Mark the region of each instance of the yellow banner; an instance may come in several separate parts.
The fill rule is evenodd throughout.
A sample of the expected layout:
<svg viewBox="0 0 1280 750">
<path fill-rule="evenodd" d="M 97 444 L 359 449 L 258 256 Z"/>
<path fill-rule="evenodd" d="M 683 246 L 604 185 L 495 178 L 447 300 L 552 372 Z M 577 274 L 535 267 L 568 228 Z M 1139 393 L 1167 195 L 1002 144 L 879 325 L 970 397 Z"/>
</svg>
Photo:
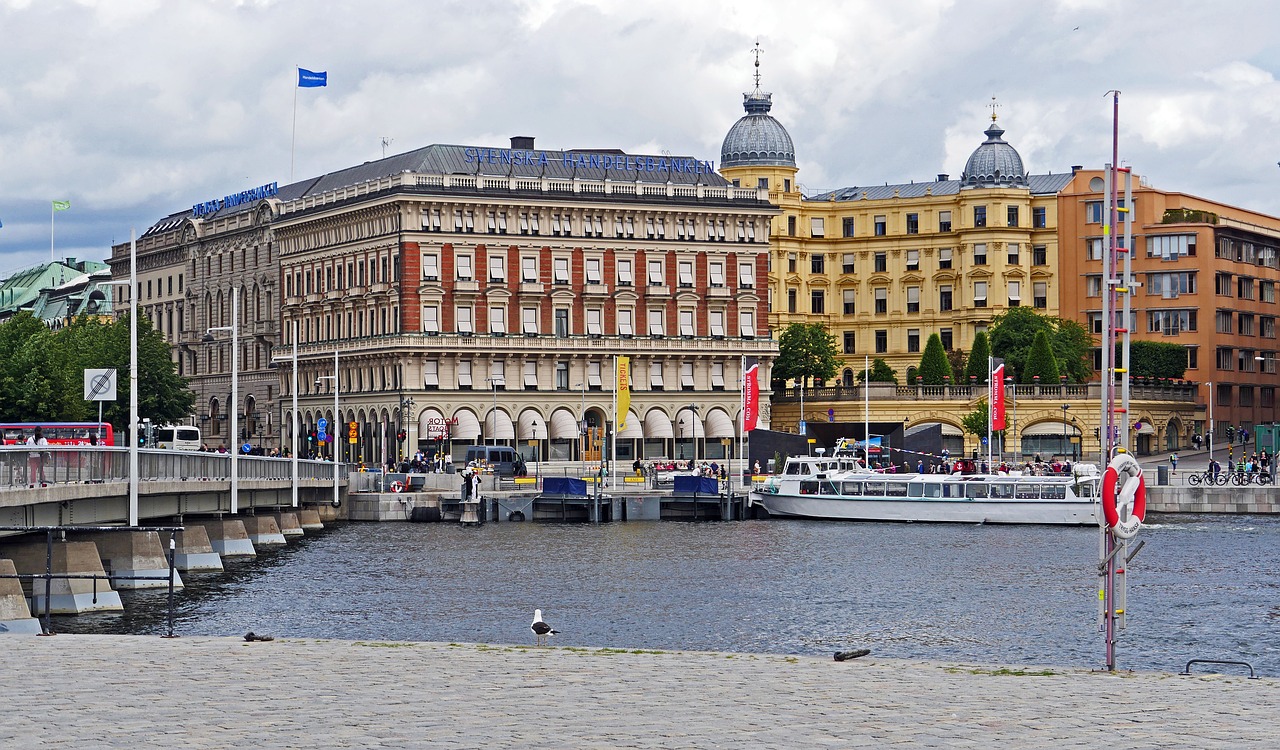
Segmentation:
<svg viewBox="0 0 1280 750">
<path fill-rule="evenodd" d="M 617 381 L 616 385 L 617 403 L 617 425 L 615 429 L 615 434 L 622 431 L 626 425 L 626 420 L 629 413 L 630 396 L 629 375 L 629 357 L 617 357 Z"/>
</svg>

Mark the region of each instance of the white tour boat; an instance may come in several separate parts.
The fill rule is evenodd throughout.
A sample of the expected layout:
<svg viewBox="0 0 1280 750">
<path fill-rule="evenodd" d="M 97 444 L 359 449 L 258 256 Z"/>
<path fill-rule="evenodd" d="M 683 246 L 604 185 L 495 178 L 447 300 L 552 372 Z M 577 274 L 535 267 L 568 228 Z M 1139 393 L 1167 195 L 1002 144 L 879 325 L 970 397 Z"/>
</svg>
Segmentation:
<svg viewBox="0 0 1280 750">
<path fill-rule="evenodd" d="M 802 456 L 788 458 L 781 473 L 754 484 L 750 495 L 752 504 L 763 507 L 771 516 L 840 520 L 1074 525 L 1096 525 L 1099 478 L 1091 465 L 1079 465 L 1076 476 L 884 473 L 870 471 L 860 465 L 850 468 L 847 459 Z"/>
</svg>

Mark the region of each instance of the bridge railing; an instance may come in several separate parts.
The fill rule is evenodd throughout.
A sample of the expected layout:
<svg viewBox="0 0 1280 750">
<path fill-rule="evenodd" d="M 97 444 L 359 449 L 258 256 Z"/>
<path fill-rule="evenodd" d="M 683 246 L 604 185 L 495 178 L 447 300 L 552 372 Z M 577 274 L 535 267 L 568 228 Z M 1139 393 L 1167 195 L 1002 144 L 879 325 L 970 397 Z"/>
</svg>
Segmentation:
<svg viewBox="0 0 1280 750">
<path fill-rule="evenodd" d="M 118 447 L 49 445 L 35 451 L 28 446 L 0 446 L 0 490 L 31 488 L 60 484 L 84 484 L 127 481 L 129 468 L 128 449 Z M 231 475 L 231 458 L 229 454 L 169 450 L 139 449 L 138 471 L 140 479 L 180 481 L 201 480 L 229 480 Z M 292 477 L 291 459 L 241 455 L 237 462 L 237 472 L 240 479 L 289 481 Z M 334 464 L 322 461 L 298 460 L 299 480 L 333 481 Z M 339 481 L 348 476 L 348 466 L 338 465 Z"/>
</svg>

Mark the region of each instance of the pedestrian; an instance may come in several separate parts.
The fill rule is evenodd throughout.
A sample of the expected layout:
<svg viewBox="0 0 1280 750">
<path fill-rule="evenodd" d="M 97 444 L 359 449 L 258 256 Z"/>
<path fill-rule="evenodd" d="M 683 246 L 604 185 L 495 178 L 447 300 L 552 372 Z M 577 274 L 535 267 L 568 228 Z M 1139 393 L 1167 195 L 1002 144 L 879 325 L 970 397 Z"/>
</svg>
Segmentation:
<svg viewBox="0 0 1280 750">
<path fill-rule="evenodd" d="M 922 459 L 917 462 L 916 473 L 920 474 L 924 474 L 924 463 Z"/>
<path fill-rule="evenodd" d="M 753 468 L 753 472 L 756 476 L 761 474 L 761 465 L 758 459 L 754 461 Z"/>
<path fill-rule="evenodd" d="M 1176 452 L 1171 454 L 1170 459 L 1169 458 L 1172 468 L 1172 472 L 1176 473 L 1178 458 Z"/>
<path fill-rule="evenodd" d="M 47 481 L 44 468 L 47 453 L 42 449 L 48 447 L 48 441 L 45 437 L 41 426 L 36 426 L 32 435 L 26 441 L 26 445 L 38 449 L 29 453 L 28 460 L 28 481 L 34 486 L 38 474 L 40 486 L 47 486 Z"/>
</svg>

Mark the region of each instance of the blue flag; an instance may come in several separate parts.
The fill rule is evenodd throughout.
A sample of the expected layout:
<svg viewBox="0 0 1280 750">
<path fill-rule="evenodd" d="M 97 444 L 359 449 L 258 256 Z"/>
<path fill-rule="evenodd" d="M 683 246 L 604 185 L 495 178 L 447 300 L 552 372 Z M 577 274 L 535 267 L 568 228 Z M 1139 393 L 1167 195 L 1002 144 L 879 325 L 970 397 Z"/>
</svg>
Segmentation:
<svg viewBox="0 0 1280 750">
<path fill-rule="evenodd" d="M 327 71 L 316 72 L 299 68 L 298 71 L 298 87 L 306 88 L 315 87 L 323 87 L 327 86 Z"/>
</svg>

